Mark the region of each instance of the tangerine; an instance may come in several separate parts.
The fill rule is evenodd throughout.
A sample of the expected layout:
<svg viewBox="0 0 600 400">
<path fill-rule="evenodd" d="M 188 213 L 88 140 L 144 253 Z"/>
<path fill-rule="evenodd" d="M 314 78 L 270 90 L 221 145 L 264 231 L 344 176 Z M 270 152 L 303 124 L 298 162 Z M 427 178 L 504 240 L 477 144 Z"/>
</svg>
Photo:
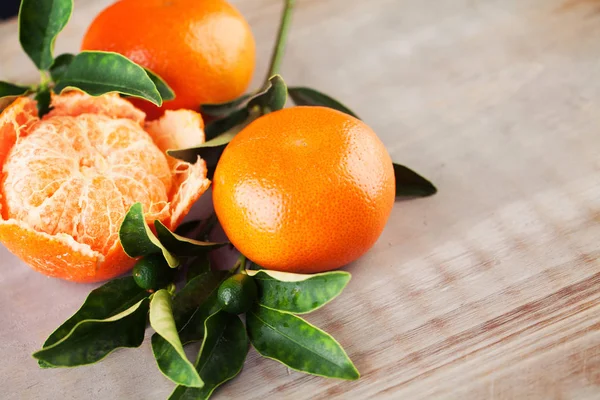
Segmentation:
<svg viewBox="0 0 600 400">
<path fill-rule="evenodd" d="M 268 114 L 251 123 L 236 136 L 225 149 L 215 171 L 213 182 L 213 200 L 216 213 L 227 236 L 240 252 L 261 266 L 270 269 L 300 273 L 314 273 L 338 268 L 358 258 L 372 246 L 381 234 L 393 207 L 395 196 L 395 182 L 392 162 L 383 144 L 367 125 L 352 116 L 325 107 L 293 107 Z"/>
<path fill-rule="evenodd" d="M 41 119 L 37 115 L 35 101 L 25 97 L 19 98 L 0 114 L 0 164 L 2 168 L 0 240 L 8 249 L 38 271 L 50 276 L 81 282 L 96 282 L 117 276 L 131 269 L 136 260 L 126 256 L 118 239 L 119 227 L 130 206 L 138 201 L 143 204 L 146 219 L 150 222 L 158 219 L 173 230 L 188 212 L 192 204 L 211 184 L 206 178 L 206 164 L 202 161 L 191 164 L 168 158 L 165 153 L 166 148 L 177 147 L 181 136 L 196 135 L 200 143 L 204 138 L 201 126 L 188 126 L 194 121 L 201 120 L 200 114 L 190 111 L 174 111 L 144 127 L 145 114 L 115 94 L 93 97 L 80 92 L 71 92 L 52 99 L 53 110 Z"/>
<path fill-rule="evenodd" d="M 184 108 L 198 110 L 201 104 L 226 102 L 242 95 L 250 83 L 255 68 L 255 42 L 249 25 L 237 9 L 224 0 L 121 0 L 108 7 L 94 19 L 83 39 L 82 50 L 97 50 L 117 52 L 160 75 L 171 87 L 177 96 L 174 100 L 165 102 L 161 109 L 140 99 L 132 99 L 135 105 L 144 110 L 150 118 L 157 118 L 166 109 L 177 109 Z"/>
</svg>

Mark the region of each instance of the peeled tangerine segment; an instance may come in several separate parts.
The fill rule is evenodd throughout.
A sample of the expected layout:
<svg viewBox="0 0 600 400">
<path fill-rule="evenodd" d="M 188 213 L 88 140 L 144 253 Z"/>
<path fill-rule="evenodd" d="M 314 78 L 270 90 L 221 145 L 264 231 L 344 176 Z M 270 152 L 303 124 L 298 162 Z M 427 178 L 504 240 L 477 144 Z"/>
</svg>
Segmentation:
<svg viewBox="0 0 600 400">
<path fill-rule="evenodd" d="M 141 201 L 148 222 L 158 219 L 172 229 L 177 227 L 195 202 L 209 187 L 205 162 L 199 158 L 197 163 L 189 164 L 167 156 L 165 150 L 201 144 L 204 140 L 203 122 L 200 114 L 190 110 L 170 111 L 157 121 L 144 125 L 145 114 L 115 94 L 92 97 L 79 91 L 52 97 L 53 110 L 40 121 L 34 100 L 23 97 L 16 100 L 0 116 L 0 164 L 3 172 L 1 205 L 0 242 L 34 269 L 47 275 L 80 282 L 95 282 L 118 276 L 131 268 L 136 261 L 126 256 L 118 240 L 119 227 L 130 206 Z"/>
<path fill-rule="evenodd" d="M 175 111 L 167 110 L 163 116 L 157 120 L 146 123 L 146 129 L 153 138 L 158 147 L 165 152 L 170 149 L 178 149 L 194 147 L 205 142 L 204 124 L 200 114 L 190 110 L 179 110 Z"/>
</svg>

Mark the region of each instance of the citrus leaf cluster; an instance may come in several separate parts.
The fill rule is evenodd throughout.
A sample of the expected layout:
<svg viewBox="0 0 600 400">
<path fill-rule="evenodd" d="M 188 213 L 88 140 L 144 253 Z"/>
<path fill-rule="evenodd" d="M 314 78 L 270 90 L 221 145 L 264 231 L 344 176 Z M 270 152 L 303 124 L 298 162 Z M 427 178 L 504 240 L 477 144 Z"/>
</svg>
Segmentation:
<svg viewBox="0 0 600 400">
<path fill-rule="evenodd" d="M 335 271 L 311 275 L 280 272 L 262 269 L 250 270 L 244 256 L 228 271 L 212 271 L 207 253 L 226 244 L 205 242 L 185 237 L 171 231 L 159 221 L 154 221 L 154 232 L 146 223 L 141 204 L 136 203 L 129 210 L 119 230 L 120 243 L 128 255 L 141 258 L 134 268 L 133 276 L 115 279 L 92 291 L 78 311 L 49 336 L 41 349 L 34 354 L 42 368 L 69 367 L 91 364 L 99 361 L 118 348 L 139 347 L 143 342 L 148 321 L 154 331 L 150 343 L 157 366 L 163 375 L 177 385 L 169 399 L 208 399 L 218 387 L 236 376 L 242 369 L 250 344 L 263 356 L 278 361 L 292 369 L 315 375 L 350 380 L 359 379 L 358 371 L 339 343 L 330 335 L 296 315 L 305 314 L 324 306 L 340 294 L 350 280 L 349 272 Z M 172 274 L 158 286 L 146 285 L 154 276 L 179 270 L 185 264 L 189 264 L 183 287 L 176 291 Z M 182 231 L 199 231 L 198 236 L 204 238 L 213 223 L 192 221 Z M 201 341 L 201 347 L 194 362 L 188 359 L 183 346 Z M 149 272 L 142 270 L 143 266 L 151 266 Z M 245 314 L 245 325 L 239 314 Z"/>
</svg>

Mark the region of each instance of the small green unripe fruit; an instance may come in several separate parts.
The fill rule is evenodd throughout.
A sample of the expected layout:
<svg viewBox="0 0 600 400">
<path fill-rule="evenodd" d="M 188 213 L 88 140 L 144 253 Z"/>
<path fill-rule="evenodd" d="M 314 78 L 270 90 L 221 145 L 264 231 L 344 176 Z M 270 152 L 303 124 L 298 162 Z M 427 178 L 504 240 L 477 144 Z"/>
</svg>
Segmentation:
<svg viewBox="0 0 600 400">
<path fill-rule="evenodd" d="M 148 290 L 158 290 L 168 285 L 173 280 L 175 273 L 175 269 L 170 268 L 167 262 L 161 254 L 152 254 L 154 255 L 145 256 L 136 263 L 133 269 L 133 278 L 137 285 L 142 288 Z"/>
<path fill-rule="evenodd" d="M 239 314 L 248 311 L 254 303 L 257 297 L 257 287 L 252 277 L 249 276 L 243 273 L 239 273 L 225 280 L 220 286 L 218 290 L 218 301 L 223 310 L 232 314 Z"/>
</svg>

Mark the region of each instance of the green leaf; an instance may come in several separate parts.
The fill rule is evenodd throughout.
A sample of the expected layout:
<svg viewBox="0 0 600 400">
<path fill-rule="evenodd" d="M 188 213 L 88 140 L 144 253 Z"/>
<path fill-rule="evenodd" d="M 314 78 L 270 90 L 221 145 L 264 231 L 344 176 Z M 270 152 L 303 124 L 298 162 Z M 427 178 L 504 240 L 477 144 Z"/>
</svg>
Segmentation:
<svg viewBox="0 0 600 400">
<path fill-rule="evenodd" d="M 260 294 L 258 300 L 259 304 L 274 309 L 298 314 L 310 312 L 325 305 L 339 295 L 352 277 L 349 273 L 342 271 L 334 271 L 316 274 L 298 274 L 266 270 L 258 271 L 247 271 L 248 275 L 253 276 L 258 287 Z"/>
<path fill-rule="evenodd" d="M 47 70 L 52 64 L 54 60 L 53 55 L 54 46 L 56 38 L 66 25 L 70 18 L 73 8 L 73 0 L 22 0 L 19 13 L 19 39 L 22 47 L 40 71 L 41 70 Z"/>
<path fill-rule="evenodd" d="M 160 241 L 168 251 L 178 256 L 197 256 L 227 245 L 228 243 L 223 243 L 205 242 L 187 238 L 176 234 L 172 232 L 163 224 L 158 219 L 154 223 L 158 238 Z"/>
<path fill-rule="evenodd" d="M 185 287 L 176 294 L 173 300 L 174 319 L 178 329 L 181 341 L 185 344 L 203 339 L 204 325 L 205 319 L 220 309 L 217 300 L 217 295 L 218 289 L 222 281 L 226 279 L 230 274 L 226 271 L 208 271 L 195 277 L 188 282 Z"/>
<path fill-rule="evenodd" d="M 197 238 L 205 240 L 211 232 L 214 227 L 218 221 L 217 217 L 213 212 L 207 219 L 203 220 L 198 219 L 185 222 L 179 225 L 175 231 L 175 233 L 181 236 L 188 237 L 193 234 L 195 238 Z"/>
<path fill-rule="evenodd" d="M 192 220 L 181 223 L 176 229 L 175 232 L 176 233 L 181 236 L 188 236 L 202 225 L 205 221 L 198 219 L 194 219 L 196 220 Z"/>
<path fill-rule="evenodd" d="M 196 369 L 205 384 L 201 389 L 178 386 L 170 396 L 168 400 L 181 400 L 188 399 L 193 400 L 208 399 L 216 388 L 236 376 L 242 369 L 248 350 L 248 338 L 243 324 L 239 317 L 223 312 L 217 312 L 206 319 L 204 326 L 204 340 L 196 362 Z"/>
<path fill-rule="evenodd" d="M 93 96 L 97 96 L 111 92 L 117 92 L 122 94 L 141 98 L 149 101 L 158 106 L 162 106 L 162 98 L 155 84 L 143 68 L 125 57 L 117 53 L 94 51 L 85 51 L 76 55 L 55 88 L 56 93 L 60 93 L 67 89 L 76 88 Z"/>
<path fill-rule="evenodd" d="M 146 327 L 146 321 L 148 310 L 148 299 L 144 298 L 120 313 L 105 319 L 85 319 L 79 322 L 71 329 L 69 333 L 56 342 L 33 354 L 33 356 L 42 362 L 44 366 L 61 367 L 70 367 L 91 364 L 101 360 L 114 350 L 121 347 L 139 347 L 143 341 Z"/>
<path fill-rule="evenodd" d="M 230 131 L 234 130 L 235 133 L 239 132 L 239 129 L 235 130 L 234 129 L 245 122 L 250 116 L 250 111 L 246 108 L 242 108 L 223 118 L 214 121 L 208 124 L 205 128 L 205 135 L 206 141 L 203 147 L 215 147 L 213 146 L 206 146 L 206 143 L 214 141 L 213 140 L 221 135 L 229 133 L 231 135 Z M 226 142 L 221 139 L 221 143 L 224 144 L 228 143 L 235 135 L 234 133 Z"/>
<path fill-rule="evenodd" d="M 38 114 L 40 118 L 47 114 L 50 110 L 51 96 L 51 88 L 44 88 L 36 93 L 35 97 Z"/>
<path fill-rule="evenodd" d="M 287 99 L 287 88 L 285 83 L 280 75 L 274 75 L 258 90 L 250 94 L 246 94 L 229 102 L 217 104 L 206 104 L 202 105 L 200 110 L 202 114 L 224 120 L 236 113 L 240 113 L 245 109 L 251 110 L 254 106 L 267 107 L 271 111 L 275 111 L 284 107 Z M 212 127 L 207 125 L 207 140 L 213 138 L 231 128 L 232 126 L 225 128 L 216 128 L 225 121 Z"/>
<path fill-rule="evenodd" d="M 437 193 L 437 189 L 430 181 L 408 168 L 402 165 L 394 163 L 393 165 L 396 184 L 396 198 L 405 196 L 414 197 L 426 197 Z"/>
<path fill-rule="evenodd" d="M 230 129 L 236 125 L 228 121 L 232 116 L 234 120 L 241 118 L 238 116 L 243 114 L 245 109 L 247 112 L 255 106 L 261 106 L 266 104 L 272 95 L 269 91 L 272 90 L 273 84 L 269 79 L 261 88 L 250 94 L 246 94 L 229 102 L 217 104 L 208 104 L 202 105 L 200 111 L 205 115 L 220 118 L 213 123 L 208 125 L 205 130 L 207 141 Z M 281 90 L 281 86 L 280 82 L 284 82 L 278 74 L 271 79 L 278 82 L 279 93 Z M 237 118 L 233 115 L 237 113 Z"/>
<path fill-rule="evenodd" d="M 114 279 L 95 289 L 90 292 L 80 309 L 51 334 L 45 342 L 43 346 L 45 348 L 55 344 L 69 334 L 78 323 L 85 320 L 103 320 L 114 316 L 128 309 L 140 301 L 148 296 L 148 293 L 137 285 L 131 276 Z"/>
<path fill-rule="evenodd" d="M 197 276 L 207 272 L 211 271 L 211 267 L 210 258 L 208 252 L 195 258 L 187 267 L 186 277 L 186 281 L 188 282 Z"/>
<path fill-rule="evenodd" d="M 167 101 L 175 99 L 175 95 L 174 91 L 170 87 L 161 77 L 150 70 L 146 68 L 145 70 L 147 74 L 152 81 L 155 85 L 163 101 Z"/>
<path fill-rule="evenodd" d="M 152 327 L 156 332 L 152 337 L 152 349 L 160 371 L 169 379 L 177 384 L 186 386 L 197 387 L 202 387 L 204 384 L 191 362 L 187 359 L 177 331 L 173 314 L 171 303 L 171 296 L 167 290 L 162 289 L 153 294 L 150 306 L 150 323 Z"/>
<path fill-rule="evenodd" d="M 225 117 L 237 110 L 246 105 L 248 101 L 252 96 L 251 94 L 245 94 L 240 97 L 229 102 L 214 104 L 203 104 L 200 108 L 200 112 L 204 115 L 212 117 L 221 118 Z"/>
<path fill-rule="evenodd" d="M 58 82 L 64 75 L 75 57 L 75 55 L 69 53 L 65 53 L 58 56 L 54 61 L 49 71 L 54 82 Z"/>
<path fill-rule="evenodd" d="M 30 89 L 29 87 L 21 86 L 6 82 L 0 80 L 0 98 L 11 97 L 17 97 L 22 96 L 28 93 Z"/>
<path fill-rule="evenodd" d="M 138 202 L 132 205 L 126 215 L 119 229 L 119 239 L 126 254 L 132 258 L 151 254 L 162 253 L 171 268 L 179 267 L 179 260 L 164 247 L 156 237 L 149 227 L 145 220 L 143 213 L 142 204 Z"/>
<path fill-rule="evenodd" d="M 328 334 L 298 317 L 291 314 L 270 309 L 259 305 L 247 313 L 246 320 L 248 333 L 252 344 L 261 355 L 279 361 L 293 369 L 315 375 L 341 379 L 354 380 L 359 378 L 359 373 L 339 343 Z"/>
<path fill-rule="evenodd" d="M 0 112 L 10 105 L 17 97 L 26 95 L 30 92 L 31 88 L 23 86 L 16 85 L 8 82 L 0 81 Z"/>
<path fill-rule="evenodd" d="M 356 118 L 360 119 L 355 113 L 335 99 L 316 90 L 305 87 L 288 87 L 288 93 L 296 105 L 303 106 L 319 106 L 328 107 L 343 112 Z"/>
<path fill-rule="evenodd" d="M 280 110 L 285 106 L 287 100 L 288 90 L 283 78 L 279 75 L 273 75 L 267 83 L 266 90 L 262 93 L 253 97 L 249 102 L 248 107 L 259 106 L 266 112 L 264 113 Z"/>
</svg>

